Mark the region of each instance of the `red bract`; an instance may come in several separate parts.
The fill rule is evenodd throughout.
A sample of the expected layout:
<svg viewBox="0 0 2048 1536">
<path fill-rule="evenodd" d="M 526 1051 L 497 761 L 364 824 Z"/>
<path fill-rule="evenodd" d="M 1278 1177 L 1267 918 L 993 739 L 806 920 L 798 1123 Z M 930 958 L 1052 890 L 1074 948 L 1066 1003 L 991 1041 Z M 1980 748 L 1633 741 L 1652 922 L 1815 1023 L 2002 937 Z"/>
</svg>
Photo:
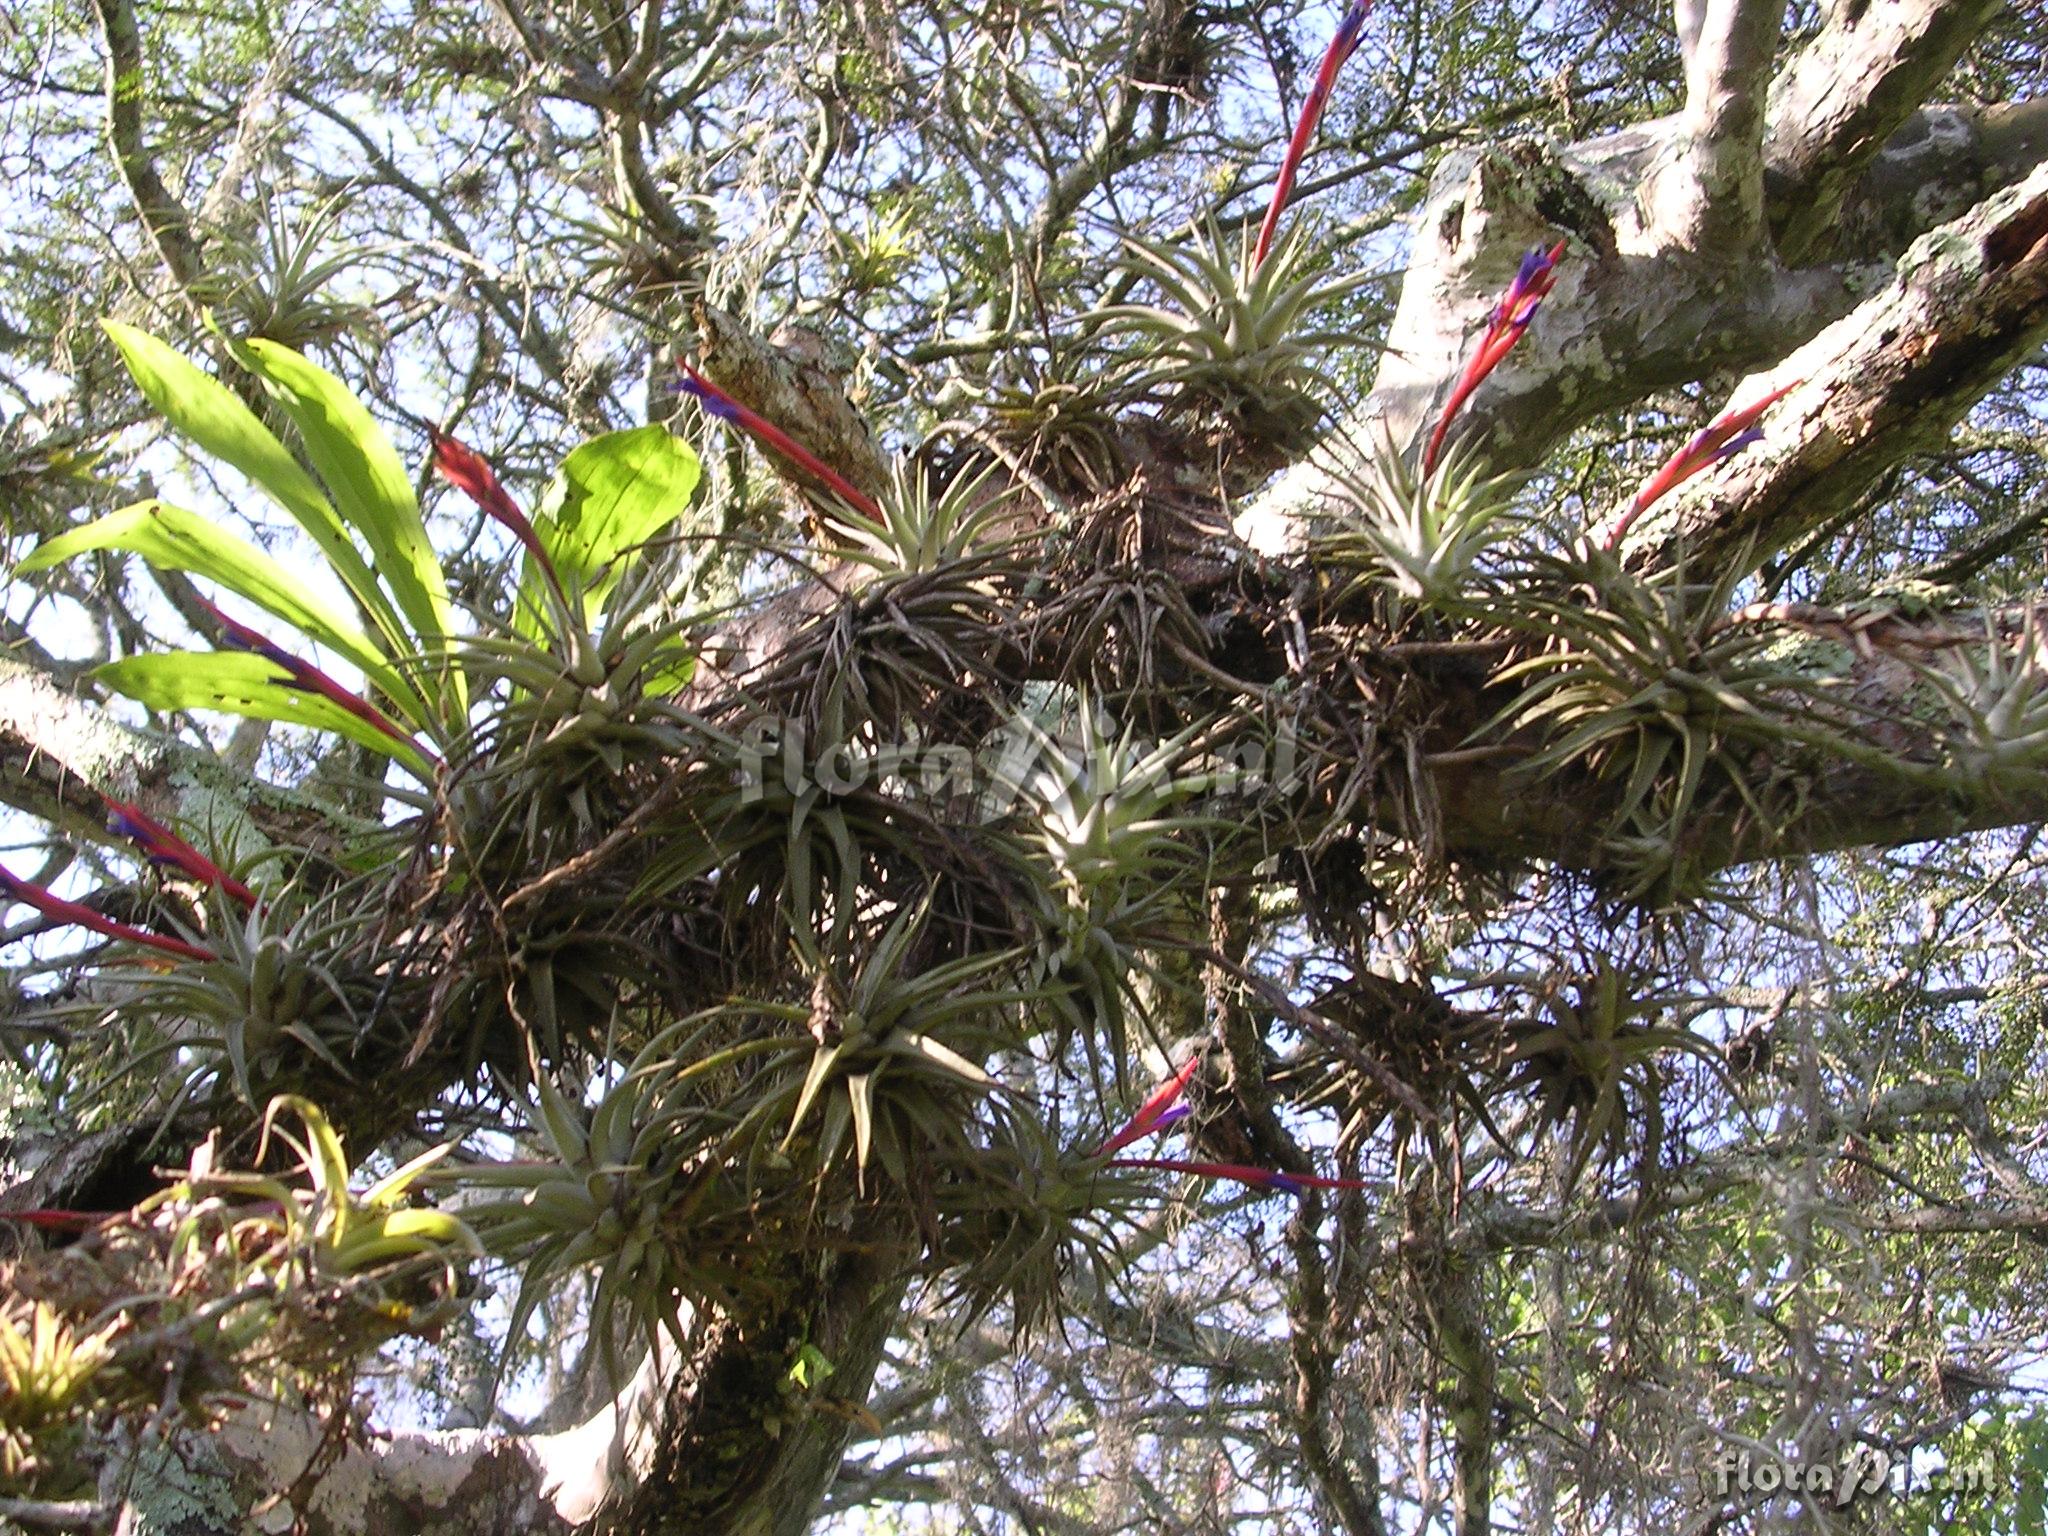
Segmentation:
<svg viewBox="0 0 2048 1536">
<path fill-rule="evenodd" d="M 1541 302 L 1555 285 L 1557 265 L 1566 247 L 1562 239 L 1548 250 L 1533 247 L 1522 259 L 1516 278 L 1495 308 L 1485 332 L 1441 411 L 1425 451 L 1422 466 L 1425 475 L 1435 469 L 1449 426 L 1472 394 L 1522 337 Z"/>
<path fill-rule="evenodd" d="M 1750 406 L 1728 414 L 1692 436 L 1692 441 L 1663 462 L 1663 468 L 1652 475 L 1602 540 L 1602 548 L 1617 549 L 1640 517 L 1675 485 L 1680 485 L 1701 471 L 1764 438 L 1756 419 L 1807 381 L 1796 379 Z"/>
<path fill-rule="evenodd" d="M 119 939 L 187 959 L 210 960 L 217 958 L 212 951 L 169 936 L 157 934 L 109 918 L 80 903 L 67 900 L 0 867 L 0 888 L 15 900 L 31 907 L 60 924 L 78 926 L 111 938 Z"/>
<path fill-rule="evenodd" d="M 683 360 L 677 359 L 684 376 L 678 388 L 699 400 L 709 414 L 738 426 L 779 455 L 798 466 L 872 522 L 883 519 L 880 506 L 841 475 L 775 425 L 726 394 Z"/>
<path fill-rule="evenodd" d="M 210 602 L 200 599 L 201 604 L 222 628 L 228 647 L 258 654 L 278 666 L 286 676 L 279 679 L 280 685 L 311 693 L 328 700 L 390 738 L 422 754 L 437 765 L 440 761 L 436 754 L 423 747 L 379 709 L 346 688 L 322 670 L 280 648 L 251 627 L 236 621 Z"/>
<path fill-rule="evenodd" d="M 1331 1189 L 1362 1189 L 1368 1187 L 1367 1181 L 1301 1174 L 1291 1174 L 1249 1165 L 1156 1158 L 1122 1158 L 1111 1160 L 1110 1167 L 1152 1169 L 1185 1173 L 1203 1177 L 1228 1179 L 1255 1187 L 1297 1194 L 1308 1188 Z"/>
<path fill-rule="evenodd" d="M 109 810 L 108 828 L 135 841 L 151 861 L 179 869 L 206 885 L 219 888 L 244 905 L 253 906 L 258 899 L 249 887 L 227 874 L 191 845 L 133 805 L 103 795 Z"/>
<path fill-rule="evenodd" d="M 1166 1119 L 1169 1110 L 1185 1090 L 1200 1065 L 1201 1058 L 1198 1053 L 1146 1100 L 1132 1117 L 1097 1149 L 1096 1156 L 1105 1156 L 1171 1122 Z"/>
<path fill-rule="evenodd" d="M 488 461 L 451 436 L 429 426 L 434 469 L 444 480 L 464 493 L 496 521 L 509 530 L 533 558 L 546 579 L 566 608 L 566 597 L 551 560 L 529 520 L 497 478 Z"/>
<path fill-rule="evenodd" d="M 1762 432 L 1753 425 L 1772 404 L 1805 382 L 1802 378 L 1786 384 L 1748 407 L 1728 412 L 1693 437 L 1686 445 L 1674 453 L 1641 489 L 1625 514 L 1617 520 L 1603 542 L 1608 549 L 1615 548 L 1641 514 L 1673 488 L 1715 463 L 1762 439 Z"/>
<path fill-rule="evenodd" d="M 1346 11 L 1318 69 L 1318 73 L 1301 110 L 1278 174 L 1274 193 L 1255 245 L 1255 265 L 1264 262 L 1277 232 L 1280 217 L 1290 197 L 1295 176 L 1326 107 L 1338 71 L 1356 48 L 1371 7 L 1371 0 L 1355 0 Z"/>
</svg>

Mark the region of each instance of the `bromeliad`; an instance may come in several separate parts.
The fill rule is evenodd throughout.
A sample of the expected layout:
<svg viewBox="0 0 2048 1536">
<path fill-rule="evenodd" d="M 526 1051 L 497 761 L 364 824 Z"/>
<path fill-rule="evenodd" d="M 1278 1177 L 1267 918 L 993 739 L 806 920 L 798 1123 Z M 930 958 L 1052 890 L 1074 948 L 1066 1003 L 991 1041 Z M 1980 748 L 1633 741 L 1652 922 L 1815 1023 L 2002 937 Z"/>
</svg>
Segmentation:
<svg viewBox="0 0 2048 1536">
<path fill-rule="evenodd" d="M 677 388 L 697 399 L 710 415 L 739 427 L 781 457 L 798 466 L 871 522 L 883 522 L 883 512 L 878 503 L 775 425 L 731 397 L 686 362 L 678 358 L 683 377 Z"/>
<path fill-rule="evenodd" d="M 1566 247 L 1562 239 L 1548 250 L 1534 247 L 1523 256 L 1516 277 L 1494 309 L 1485 332 L 1439 414 L 1421 463 L 1425 474 L 1434 470 L 1450 425 L 1476 389 L 1522 338 L 1542 301 L 1555 285 L 1557 265 Z"/>
<path fill-rule="evenodd" d="M 285 675 L 278 680 L 281 686 L 292 688 L 324 698 L 393 740 L 425 756 L 431 762 L 439 766 L 440 758 L 415 740 L 375 706 L 344 687 L 325 672 L 277 646 L 253 628 L 239 622 L 203 598 L 198 601 L 222 629 L 227 647 L 256 654 L 276 665 Z"/>
<path fill-rule="evenodd" d="M 191 845 L 133 805 L 103 795 L 108 808 L 108 830 L 136 842 L 151 863 L 178 869 L 207 886 L 219 888 L 245 906 L 255 906 L 258 900 L 251 888 L 229 875 Z"/>
<path fill-rule="evenodd" d="M 1282 214 L 1292 192 L 1295 175 L 1324 112 L 1338 71 L 1356 49 L 1373 0 L 1352 0 L 1323 57 L 1314 82 L 1302 108 L 1278 173 L 1274 193 L 1255 245 L 1254 265 L 1263 263 L 1274 240 Z"/>
<path fill-rule="evenodd" d="M 1761 440 L 1763 433 L 1755 424 L 1770 406 L 1806 381 L 1799 379 L 1778 388 L 1750 406 L 1725 413 L 1673 454 L 1644 486 L 1604 539 L 1605 548 L 1615 549 L 1637 519 L 1668 492 L 1697 473 Z"/>
</svg>

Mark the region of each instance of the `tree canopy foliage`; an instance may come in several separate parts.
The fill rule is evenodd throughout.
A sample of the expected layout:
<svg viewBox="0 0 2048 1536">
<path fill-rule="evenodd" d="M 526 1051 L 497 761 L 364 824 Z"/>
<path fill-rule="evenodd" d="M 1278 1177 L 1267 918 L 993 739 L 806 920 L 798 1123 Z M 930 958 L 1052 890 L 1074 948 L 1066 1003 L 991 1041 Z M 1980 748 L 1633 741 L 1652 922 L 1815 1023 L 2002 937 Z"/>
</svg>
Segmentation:
<svg viewBox="0 0 2048 1536">
<path fill-rule="evenodd" d="M 0 19 L 0 505 L 11 564 L 0 667 L 0 796 L 11 808 L 0 1076 L 0 1528 L 207 1532 L 1400 1532 L 2037 1529 L 2048 1429 L 2036 1410 L 2048 1196 L 2039 1015 L 2048 734 L 2042 342 L 2048 337 L 2048 38 L 2034 6 L 1966 0 L 1354 4 L 709 0 L 267 0 L 207 7 L 27 0 Z"/>
</svg>

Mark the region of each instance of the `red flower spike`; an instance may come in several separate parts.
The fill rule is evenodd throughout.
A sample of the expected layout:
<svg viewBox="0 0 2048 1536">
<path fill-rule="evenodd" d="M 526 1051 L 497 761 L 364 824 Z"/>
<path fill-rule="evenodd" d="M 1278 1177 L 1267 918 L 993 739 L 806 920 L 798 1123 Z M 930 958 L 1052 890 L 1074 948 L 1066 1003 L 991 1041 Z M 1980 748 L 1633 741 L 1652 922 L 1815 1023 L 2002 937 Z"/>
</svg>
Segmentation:
<svg viewBox="0 0 2048 1536">
<path fill-rule="evenodd" d="M 1097 1149 L 1096 1156 L 1105 1156 L 1157 1129 L 1163 1128 L 1168 1111 L 1180 1097 L 1199 1068 L 1201 1056 L 1198 1052 L 1171 1078 L 1151 1095 L 1128 1121 Z"/>
<path fill-rule="evenodd" d="M 207 886 L 219 888 L 247 907 L 257 905 L 257 897 L 246 885 L 227 874 L 191 845 L 133 805 L 102 795 L 109 809 L 108 829 L 136 841 L 150 861 L 179 869 Z"/>
<path fill-rule="evenodd" d="M 772 423 L 726 394 L 681 358 L 677 360 L 684 376 L 679 388 L 699 400 L 709 414 L 736 425 L 782 457 L 795 464 L 868 519 L 881 522 L 883 514 L 877 502 L 852 485 L 848 480 Z"/>
<path fill-rule="evenodd" d="M 59 924 L 82 927 L 105 936 L 133 943 L 186 959 L 213 960 L 218 958 L 212 951 L 169 936 L 157 934 L 108 918 L 87 906 L 57 896 L 45 888 L 20 878 L 0 866 L 0 889 L 16 901 L 34 908 Z"/>
<path fill-rule="evenodd" d="M 1448 429 L 1471 395 L 1522 338 L 1542 301 L 1555 286 L 1557 266 L 1567 246 L 1562 239 L 1547 251 L 1534 247 L 1523 256 L 1516 278 L 1496 305 L 1485 332 L 1440 413 L 1423 456 L 1422 469 L 1426 475 L 1435 469 Z"/>
<path fill-rule="evenodd" d="M 1277 177 L 1273 195 L 1253 252 L 1255 266 L 1263 263 L 1274 240 L 1282 213 L 1290 198 L 1298 166 L 1303 159 L 1324 112 L 1339 69 L 1356 49 L 1373 0 L 1355 0 L 1347 9 L 1323 57 L 1314 82 L 1299 115 Z"/>
<path fill-rule="evenodd" d="M 200 603 L 224 631 L 227 647 L 257 653 L 280 668 L 285 675 L 278 684 L 323 697 L 387 736 L 422 754 L 429 762 L 438 766 L 441 760 L 431 749 L 424 747 L 375 706 L 344 687 L 325 672 L 273 644 L 253 628 L 233 619 L 203 597 Z"/>
<path fill-rule="evenodd" d="M 532 524 L 499 481 L 488 461 L 453 437 L 428 426 L 434 468 L 443 480 L 461 491 L 512 534 L 530 554 L 566 609 L 568 603 L 557 573 Z"/>
<path fill-rule="evenodd" d="M 1153 1169 L 1235 1181 L 1252 1187 L 1297 1194 L 1309 1188 L 1328 1189 L 1361 1189 L 1369 1187 L 1367 1181 L 1314 1175 L 1284 1173 L 1248 1165 L 1159 1158 L 1120 1158 L 1110 1161 L 1110 1167 Z"/>
<path fill-rule="evenodd" d="M 1669 458 L 1641 489 L 1626 512 L 1616 522 L 1603 541 L 1606 549 L 1615 549 L 1635 521 L 1657 501 L 1680 484 L 1714 464 L 1761 439 L 1761 431 L 1753 425 L 1771 405 L 1805 382 L 1802 378 L 1782 386 L 1748 407 L 1728 412 L 1700 432 Z"/>
</svg>

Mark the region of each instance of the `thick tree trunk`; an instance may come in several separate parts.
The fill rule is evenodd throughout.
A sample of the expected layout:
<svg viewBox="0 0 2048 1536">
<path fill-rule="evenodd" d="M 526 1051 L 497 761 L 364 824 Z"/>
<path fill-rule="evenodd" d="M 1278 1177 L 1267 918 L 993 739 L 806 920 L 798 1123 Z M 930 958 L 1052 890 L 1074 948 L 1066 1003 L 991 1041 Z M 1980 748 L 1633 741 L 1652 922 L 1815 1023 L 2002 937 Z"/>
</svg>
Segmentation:
<svg viewBox="0 0 2048 1536">
<path fill-rule="evenodd" d="M 903 1304 L 901 1263 L 826 1260 L 817 1286 L 787 1317 L 740 1326 L 728 1319 L 702 1316 L 687 1326 L 682 1350 L 667 1341 L 645 1361 L 625 1390 L 583 1424 L 559 1433 L 523 1436 L 475 1430 L 385 1433 L 329 1422 L 291 1405 L 252 1405 L 209 1434 L 185 1434 L 170 1447 L 110 1458 L 101 1482 L 103 1503 L 154 1520 L 175 1513 L 179 1536 L 243 1536 L 251 1530 L 296 1530 L 302 1536 L 359 1536 L 371 1532 L 473 1533 L 477 1536 L 562 1536 L 595 1528 L 644 1536 L 803 1536 L 836 1474 Z M 805 1390 L 789 1374 L 799 1342 L 831 1361 L 831 1373 Z"/>
</svg>

